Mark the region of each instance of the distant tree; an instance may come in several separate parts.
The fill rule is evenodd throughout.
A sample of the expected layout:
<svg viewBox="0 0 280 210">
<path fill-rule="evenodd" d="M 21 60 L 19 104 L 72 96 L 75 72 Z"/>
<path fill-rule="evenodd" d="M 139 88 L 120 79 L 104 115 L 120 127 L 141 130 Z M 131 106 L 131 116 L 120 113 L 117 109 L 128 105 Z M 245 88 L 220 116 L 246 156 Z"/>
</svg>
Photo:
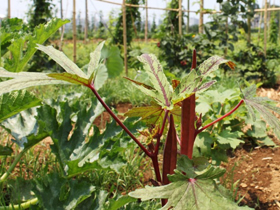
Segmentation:
<svg viewBox="0 0 280 210">
<path fill-rule="evenodd" d="M 40 24 L 44 24 L 48 21 L 53 17 L 53 13 L 54 5 L 52 2 L 52 0 L 33 0 L 33 4 L 31 6 L 30 10 L 28 14 L 29 16 L 29 20 L 30 28 L 33 28 Z"/>
<path fill-rule="evenodd" d="M 153 20 L 151 28 L 151 33 L 155 33 L 156 31 L 157 26 L 156 23 L 156 16 L 157 15 L 153 14 Z"/>
<path fill-rule="evenodd" d="M 273 12 L 270 19 L 270 24 L 269 37 L 269 41 L 274 44 L 277 44 L 278 36 L 278 25 L 277 27 L 275 12 Z"/>
<path fill-rule="evenodd" d="M 127 38 L 127 44 L 129 47 L 131 43 L 134 36 L 135 36 L 135 32 L 134 31 L 136 28 L 135 24 L 138 22 L 142 23 L 141 22 L 141 16 L 139 10 L 139 8 L 135 7 L 126 7 L 126 18 Z M 122 45 L 123 45 L 123 22 L 122 11 L 119 15 L 116 26 L 116 31 L 115 29 L 113 40 L 112 39 L 113 44 Z M 126 3 L 129 4 L 140 5 L 138 4 L 142 3 L 142 0 L 127 0 Z"/>
<path fill-rule="evenodd" d="M 105 38 L 106 32 L 106 31 L 103 20 L 103 13 L 100 9 L 99 14 L 99 20 L 97 32 L 97 38 Z"/>
<path fill-rule="evenodd" d="M 78 22 L 77 27 L 77 32 L 79 39 L 80 39 L 83 33 L 83 30 L 81 18 L 81 11 L 79 11 L 77 18 L 77 24 Z"/>
</svg>

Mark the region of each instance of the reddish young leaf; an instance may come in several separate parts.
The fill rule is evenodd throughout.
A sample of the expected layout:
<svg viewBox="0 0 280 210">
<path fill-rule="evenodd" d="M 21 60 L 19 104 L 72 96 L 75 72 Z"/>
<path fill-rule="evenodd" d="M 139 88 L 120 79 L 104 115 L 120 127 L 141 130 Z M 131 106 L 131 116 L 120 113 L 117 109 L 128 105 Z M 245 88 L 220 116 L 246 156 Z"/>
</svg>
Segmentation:
<svg viewBox="0 0 280 210">
<path fill-rule="evenodd" d="M 165 185 L 170 183 L 167 177 L 167 174 L 174 174 L 174 169 L 176 169 L 177 157 L 177 142 L 176 131 L 174 122 L 173 115 L 170 115 L 170 125 L 165 144 L 163 160 L 163 171 L 162 175 L 163 179 L 162 183 Z"/>
</svg>

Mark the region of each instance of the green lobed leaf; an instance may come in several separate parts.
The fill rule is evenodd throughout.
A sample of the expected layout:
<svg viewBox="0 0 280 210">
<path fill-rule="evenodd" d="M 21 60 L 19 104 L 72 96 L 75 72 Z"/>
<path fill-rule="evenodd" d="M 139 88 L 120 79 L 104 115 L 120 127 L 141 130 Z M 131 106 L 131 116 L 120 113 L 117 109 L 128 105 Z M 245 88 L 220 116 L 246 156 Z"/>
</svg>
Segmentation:
<svg viewBox="0 0 280 210">
<path fill-rule="evenodd" d="M 99 64 L 101 57 L 101 51 L 104 45 L 105 41 L 101 42 L 95 49 L 94 52 L 90 53 L 90 62 L 88 66 L 87 74 L 87 78 L 90 78 L 94 72 L 96 72 L 99 65 Z"/>
<path fill-rule="evenodd" d="M 13 137 L 12 141 L 22 148 L 29 148 L 36 144 L 45 138 L 49 135 L 45 130 L 45 129 L 44 125 L 36 120 L 37 114 L 37 110 L 36 108 L 33 108 L 26 110 L 19 113 L 9 118 L 1 123 L 1 126 L 8 130 L 9 132 Z"/>
<path fill-rule="evenodd" d="M 196 71 L 194 70 L 191 71 L 191 72 L 181 79 L 180 83 L 176 88 L 174 94 L 173 92 L 172 100 L 173 104 L 175 104 L 183 100 L 193 94 L 194 94 L 194 91 L 197 86 L 198 85 L 196 81 L 197 77 Z"/>
<path fill-rule="evenodd" d="M 239 131 L 232 132 L 228 130 L 224 130 L 218 135 L 217 136 L 217 140 L 219 144 L 229 144 L 231 148 L 235 149 L 236 147 L 240 145 L 240 143 L 244 143 L 244 141 L 237 138 L 240 138 L 242 134 L 242 132 L 237 132 Z"/>
<path fill-rule="evenodd" d="M 219 65 L 223 63 L 225 63 L 232 69 L 234 69 L 235 65 L 234 63 L 228 60 L 227 60 L 222 57 L 216 55 L 211 57 L 202 63 L 198 68 L 198 72 L 199 74 L 204 76 L 204 77 L 208 75 L 212 72 L 218 69 Z"/>
<path fill-rule="evenodd" d="M 253 86 L 248 87 L 243 91 L 243 95 L 246 106 L 254 122 L 256 120 L 256 116 L 253 110 L 255 110 L 259 112 L 263 118 L 270 126 L 273 130 L 278 139 L 280 139 L 280 122 L 278 118 L 273 114 L 270 112 L 273 111 L 279 114 L 280 114 L 280 108 L 273 105 L 271 103 L 276 101 L 267 98 L 259 97 L 255 97 L 256 93 L 256 85 L 251 85 Z"/>
<path fill-rule="evenodd" d="M 37 49 L 41 50 L 42 51 L 48 55 L 62 67 L 67 73 L 77 75 L 80 77 L 88 79 L 89 77 L 72 61 L 62 52 L 56 49 L 51 46 L 47 46 L 47 47 L 42 45 L 38 45 Z"/>
<path fill-rule="evenodd" d="M 15 40 L 12 43 L 8 48 L 10 51 L 12 55 L 12 59 L 10 59 L 5 63 L 4 68 L 12 72 L 19 72 L 23 71 L 26 65 L 31 58 L 37 50 L 36 47 L 37 44 L 42 44 L 54 33 L 63 25 L 69 22 L 69 20 L 63 20 L 55 18 L 44 25 L 42 24 L 35 28 L 34 31 L 34 36 L 30 35 L 30 34 Z M 23 54 L 22 49 L 26 49 L 24 55 Z"/>
<path fill-rule="evenodd" d="M 90 196 L 95 191 L 95 187 L 88 182 L 84 181 L 63 178 L 58 176 L 58 174 L 52 173 L 40 179 L 35 179 L 32 181 L 34 186 L 32 190 L 35 194 L 39 200 L 41 206 L 45 209 L 54 209 L 58 210 L 71 209 L 75 209 L 78 205 L 80 203 Z"/>
<path fill-rule="evenodd" d="M 109 199 L 109 206 L 105 209 L 110 210 L 118 210 L 125 205 L 129 203 L 137 201 L 136 200 L 136 199 L 129 196 L 123 196 L 119 197 L 117 200 L 111 199 Z"/>
<path fill-rule="evenodd" d="M 108 70 L 108 74 L 109 78 L 114 78 L 120 76 L 124 68 L 123 60 L 121 56 L 121 53 L 118 47 L 117 46 L 113 46 L 109 47 L 105 46 L 102 48 L 101 57 L 105 62 L 105 64 Z"/>
<path fill-rule="evenodd" d="M 221 176 L 225 173 L 225 170 L 218 167 L 214 167 L 209 164 L 207 159 L 203 158 L 197 158 L 190 160 L 187 156 L 183 155 L 179 159 L 177 163 L 177 168 L 174 175 L 170 175 L 169 179 L 172 183 L 163 186 L 155 187 L 146 186 L 144 189 L 138 189 L 135 191 L 129 193 L 130 197 L 139 198 L 143 201 L 156 198 L 161 199 L 168 199 L 168 202 L 160 210 L 167 210 L 171 208 L 175 210 L 182 210 L 201 209 L 210 210 L 214 209 L 221 210 L 225 208 L 234 210 L 239 209 L 251 209 L 247 207 L 238 207 L 238 205 L 232 201 L 232 199 L 227 197 L 227 193 L 221 193 L 227 191 L 221 186 L 217 186 L 213 180 Z"/>
<path fill-rule="evenodd" d="M 96 73 L 96 76 L 94 80 L 94 88 L 97 90 L 101 88 L 105 83 L 108 78 L 108 72 L 106 66 L 103 64 L 99 64 L 95 73 Z"/>
<path fill-rule="evenodd" d="M 41 104 L 41 101 L 32 94 L 31 93 L 24 90 L 25 91 L 20 91 L 9 93 L 4 94 L 0 96 L 0 122 L 20 112 L 29 108 L 37 106 Z"/>
<path fill-rule="evenodd" d="M 144 54 L 138 57 L 139 61 L 143 63 L 146 71 L 149 77 L 149 79 L 156 91 L 154 94 L 155 94 L 155 99 L 161 106 L 170 110 L 173 108 L 170 100 L 171 98 L 172 92 L 172 88 L 167 79 L 162 69 L 161 65 L 154 54 Z M 139 90 L 143 91 L 143 87 L 141 86 L 140 86 Z"/>
<path fill-rule="evenodd" d="M 129 193 L 129 196 L 136 198 L 141 198 L 142 202 L 143 201 L 156 198 L 164 199 L 168 199 L 168 203 L 159 210 L 167 210 L 171 208 L 175 210 L 194 210 L 198 209 L 209 210 L 215 209 L 216 210 L 221 210 L 226 209 L 230 210 L 247 209 L 251 209 L 247 207 L 240 207 L 229 198 L 225 197 L 215 186 L 211 180 L 195 180 L 189 181 L 185 181 L 178 181 L 170 183 L 170 184 L 158 187 L 154 187 L 146 186 L 145 189 L 138 189 L 135 191 Z"/>
<path fill-rule="evenodd" d="M 52 78 L 54 78 L 58 80 L 62 80 L 70 83 L 83 85 L 86 86 L 88 85 L 89 81 L 86 79 L 78 76 L 74 74 L 66 73 L 50 73 L 52 74 L 48 74 L 46 75 Z"/>
<path fill-rule="evenodd" d="M 25 72 L 15 73 L 7 71 L 4 68 L 0 67 L 0 77 L 11 78 L 15 78 L 13 79 L 8 80 L 1 82 L 0 83 L 0 95 L 16 90 L 21 90 L 30 87 L 43 85 L 62 84 L 72 84 L 70 83 L 65 81 L 61 81 L 50 77 L 48 77 L 46 73 L 29 73 Z"/>
</svg>

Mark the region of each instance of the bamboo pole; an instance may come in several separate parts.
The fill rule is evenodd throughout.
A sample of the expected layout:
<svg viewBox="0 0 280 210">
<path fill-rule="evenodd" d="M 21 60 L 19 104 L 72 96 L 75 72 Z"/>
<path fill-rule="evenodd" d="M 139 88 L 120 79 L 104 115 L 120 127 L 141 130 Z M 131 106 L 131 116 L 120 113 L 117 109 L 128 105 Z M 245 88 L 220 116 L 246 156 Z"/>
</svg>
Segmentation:
<svg viewBox="0 0 280 210">
<path fill-rule="evenodd" d="M 260 42 L 260 36 L 261 30 L 261 26 L 263 14 L 263 12 L 260 12 L 260 17 L 259 24 L 258 37 L 258 42 Z M 262 6 L 264 6 L 264 0 L 262 2 Z"/>
<path fill-rule="evenodd" d="M 85 32 L 84 37 L 84 42 L 87 43 L 88 33 L 88 0 L 85 0 L 85 29 L 84 34 Z"/>
<path fill-rule="evenodd" d="M 280 14 L 279 14 L 278 27 L 278 38 L 280 38 Z"/>
<path fill-rule="evenodd" d="M 265 0 L 265 5 L 264 20 L 264 54 L 266 58 L 266 52 L 267 38 L 267 0 Z"/>
<path fill-rule="evenodd" d="M 178 16 L 180 17 L 178 17 L 179 21 L 178 19 L 179 23 L 179 35 L 182 35 L 182 0 L 179 0 L 179 10 L 178 14 L 179 12 Z"/>
<path fill-rule="evenodd" d="M 66 26 L 62 25 L 61 30 L 61 34 L 59 48 L 60 52 L 62 50 L 63 42 L 64 35 L 65 27 Z M 63 2 L 64 1 L 60 0 L 60 14 L 62 20 L 63 18 Z"/>
<path fill-rule="evenodd" d="M 187 15 L 188 13 L 187 18 L 187 24 L 186 29 L 187 33 L 189 33 L 189 29 L 190 17 L 190 10 L 189 12 L 190 6 L 190 0 L 188 0 L 187 3 L 187 11 L 188 9 Z"/>
<path fill-rule="evenodd" d="M 127 60 L 127 32 L 126 28 L 127 30 L 126 25 L 126 7 L 125 0 L 123 0 L 122 8 L 123 16 L 123 37 L 124 53 L 124 61 L 126 76 L 128 76 Z"/>
<path fill-rule="evenodd" d="M 73 60 L 75 64 L 76 62 L 76 4 L 75 0 L 73 0 Z"/>
<path fill-rule="evenodd" d="M 145 41 L 147 44 L 148 40 L 148 7 L 147 9 L 148 4 L 148 0 L 145 0 L 145 4 L 146 8 L 145 9 L 146 13 L 145 28 Z"/>
<path fill-rule="evenodd" d="M 10 0 L 8 0 L 8 13 L 7 18 L 10 19 L 11 17 L 11 11 Z"/>
<path fill-rule="evenodd" d="M 227 48 L 228 41 L 228 16 L 226 19 L 225 31 L 226 35 L 226 46 L 224 50 L 225 57 L 226 55 L 227 57 L 228 47 Z"/>
<path fill-rule="evenodd" d="M 199 27 L 199 32 L 200 34 L 203 33 L 203 11 L 204 1 L 202 0 L 200 0 L 200 12 Z"/>
<path fill-rule="evenodd" d="M 247 36 L 247 44 L 250 44 L 251 42 L 251 18 L 247 18 L 248 31 Z"/>
</svg>

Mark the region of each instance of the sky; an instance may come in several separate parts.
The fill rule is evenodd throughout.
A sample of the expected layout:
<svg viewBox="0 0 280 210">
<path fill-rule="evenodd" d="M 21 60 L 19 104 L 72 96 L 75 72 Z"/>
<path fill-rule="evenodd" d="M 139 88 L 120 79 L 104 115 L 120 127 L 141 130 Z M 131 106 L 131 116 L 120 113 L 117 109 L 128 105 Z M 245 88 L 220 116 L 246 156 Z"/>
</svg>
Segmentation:
<svg viewBox="0 0 280 210">
<path fill-rule="evenodd" d="M 109 16 L 110 11 L 115 10 L 117 11 L 121 9 L 121 6 L 98 1 L 96 0 L 88 0 L 88 9 L 89 19 L 95 15 L 98 19 L 98 14 L 101 9 L 103 11 L 104 19 Z M 24 19 L 25 18 L 29 8 L 33 1 L 31 0 L 10 0 L 11 4 L 11 17 L 16 17 Z M 63 13 L 65 18 L 71 18 L 72 14 L 73 5 L 73 0 L 63 0 Z M 168 0 L 148 0 L 148 6 L 155 7 L 166 8 Z M 0 0 L 0 18 L 7 17 L 8 0 Z M 149 21 L 153 21 L 153 16 L 155 13 L 157 21 L 160 20 L 164 13 L 164 10 L 156 10 L 150 9 L 148 15 L 149 13 Z M 85 0 L 76 0 L 76 7 L 77 15 L 80 11 L 83 18 L 84 17 L 85 11 Z M 209 9 L 214 9 L 219 10 L 219 6 L 216 2 L 216 0 L 204 0 L 204 8 Z M 199 7 L 198 0 L 190 0 L 190 10 L 198 11 Z M 57 16 L 60 17 L 60 0 L 53 0 L 52 2 L 56 5 L 57 11 Z M 187 8 L 187 0 L 183 0 L 182 4 L 185 9 Z M 191 12 L 190 17 L 199 18 L 198 14 L 192 13 Z M 122 3 L 122 0 L 108 0 L 112 2 Z M 257 3 L 261 4 L 263 0 L 256 0 Z M 209 17 L 205 16 L 206 22 Z M 142 17 L 143 15 L 146 13 L 142 13 Z"/>
</svg>

